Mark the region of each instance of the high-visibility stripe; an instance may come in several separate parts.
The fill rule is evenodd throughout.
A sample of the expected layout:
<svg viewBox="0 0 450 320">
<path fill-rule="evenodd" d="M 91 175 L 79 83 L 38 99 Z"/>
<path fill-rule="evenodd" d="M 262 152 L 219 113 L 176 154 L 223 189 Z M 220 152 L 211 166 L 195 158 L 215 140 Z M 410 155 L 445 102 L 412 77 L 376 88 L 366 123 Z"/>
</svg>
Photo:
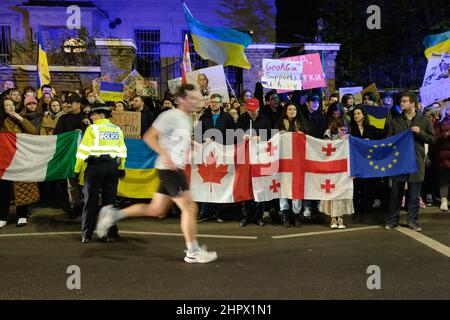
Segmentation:
<svg viewBox="0 0 450 320">
<path fill-rule="evenodd" d="M 85 154 L 78 152 L 77 151 L 76 157 L 83 160 L 87 159 L 89 155 L 85 155 Z"/>
<path fill-rule="evenodd" d="M 79 149 L 81 149 L 81 150 L 89 152 L 91 149 L 91 147 L 81 144 L 79 145 Z"/>
</svg>

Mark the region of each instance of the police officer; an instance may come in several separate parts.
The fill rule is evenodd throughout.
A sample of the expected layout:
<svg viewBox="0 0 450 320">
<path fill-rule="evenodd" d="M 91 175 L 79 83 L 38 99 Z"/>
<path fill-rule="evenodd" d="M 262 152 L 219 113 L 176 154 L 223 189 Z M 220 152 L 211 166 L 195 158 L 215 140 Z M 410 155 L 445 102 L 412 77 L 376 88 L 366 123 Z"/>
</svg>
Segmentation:
<svg viewBox="0 0 450 320">
<path fill-rule="evenodd" d="M 87 243 L 90 241 L 95 228 L 98 210 L 99 195 L 101 191 L 103 205 L 114 204 L 116 197 L 118 179 L 124 177 L 124 164 L 127 153 L 122 130 L 108 119 L 111 115 L 111 109 L 104 104 L 97 102 L 92 109 L 90 115 L 93 124 L 88 127 L 78 148 L 76 158 L 75 172 L 77 177 L 84 168 L 84 186 L 85 202 L 82 214 L 82 243 Z M 118 233 L 117 226 L 113 226 L 109 230 L 107 237 L 107 241 L 115 241 L 118 237 Z"/>
</svg>

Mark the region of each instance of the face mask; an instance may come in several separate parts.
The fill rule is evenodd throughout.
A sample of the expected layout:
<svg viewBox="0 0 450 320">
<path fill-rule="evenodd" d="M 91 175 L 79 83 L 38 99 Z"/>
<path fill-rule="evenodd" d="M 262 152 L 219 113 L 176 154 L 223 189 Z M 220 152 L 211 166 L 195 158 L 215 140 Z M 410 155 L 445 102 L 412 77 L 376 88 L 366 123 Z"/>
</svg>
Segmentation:
<svg viewBox="0 0 450 320">
<path fill-rule="evenodd" d="M 94 104 L 96 102 L 96 98 L 94 97 L 90 98 L 88 98 L 88 100 L 90 104 Z"/>
</svg>

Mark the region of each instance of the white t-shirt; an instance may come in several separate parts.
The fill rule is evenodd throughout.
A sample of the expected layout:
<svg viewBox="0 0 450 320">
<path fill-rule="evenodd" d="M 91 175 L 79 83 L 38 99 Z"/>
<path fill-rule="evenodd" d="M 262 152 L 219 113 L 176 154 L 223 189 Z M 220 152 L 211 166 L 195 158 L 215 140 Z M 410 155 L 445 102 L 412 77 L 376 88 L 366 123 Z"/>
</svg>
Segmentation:
<svg viewBox="0 0 450 320">
<path fill-rule="evenodd" d="M 158 143 L 169 155 L 178 168 L 184 169 L 186 165 L 186 160 L 189 154 L 193 129 L 191 118 L 185 112 L 175 108 L 170 110 L 166 111 L 159 115 L 152 125 L 159 133 Z M 164 162 L 162 158 L 159 155 L 155 164 L 155 168 L 160 169 L 169 169 Z"/>
</svg>

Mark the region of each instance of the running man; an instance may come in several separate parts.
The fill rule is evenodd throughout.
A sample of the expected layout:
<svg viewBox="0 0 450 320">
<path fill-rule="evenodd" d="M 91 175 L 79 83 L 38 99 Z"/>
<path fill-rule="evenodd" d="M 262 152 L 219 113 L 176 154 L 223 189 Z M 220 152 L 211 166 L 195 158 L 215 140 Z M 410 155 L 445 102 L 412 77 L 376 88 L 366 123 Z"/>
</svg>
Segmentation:
<svg viewBox="0 0 450 320">
<path fill-rule="evenodd" d="M 136 204 L 121 210 L 116 209 L 111 206 L 106 206 L 101 209 L 97 225 L 97 233 L 99 237 L 103 237 L 111 226 L 118 220 L 131 217 L 158 217 L 165 216 L 173 201 L 181 209 L 181 227 L 186 243 L 187 248 L 184 260 L 189 263 L 208 263 L 217 260 L 217 253 L 213 251 L 207 251 L 199 246 L 197 240 L 197 226 L 196 222 L 198 210 L 197 204 L 193 201 L 187 185 L 187 180 L 184 170 L 191 143 L 191 139 L 193 127 L 189 114 L 196 109 L 201 100 L 200 94 L 192 84 L 180 86 L 177 96 L 177 107 L 161 114 L 154 122 L 149 130 L 144 134 L 143 140 L 159 155 L 154 166 L 158 169 L 160 185 L 150 204 Z"/>
</svg>

